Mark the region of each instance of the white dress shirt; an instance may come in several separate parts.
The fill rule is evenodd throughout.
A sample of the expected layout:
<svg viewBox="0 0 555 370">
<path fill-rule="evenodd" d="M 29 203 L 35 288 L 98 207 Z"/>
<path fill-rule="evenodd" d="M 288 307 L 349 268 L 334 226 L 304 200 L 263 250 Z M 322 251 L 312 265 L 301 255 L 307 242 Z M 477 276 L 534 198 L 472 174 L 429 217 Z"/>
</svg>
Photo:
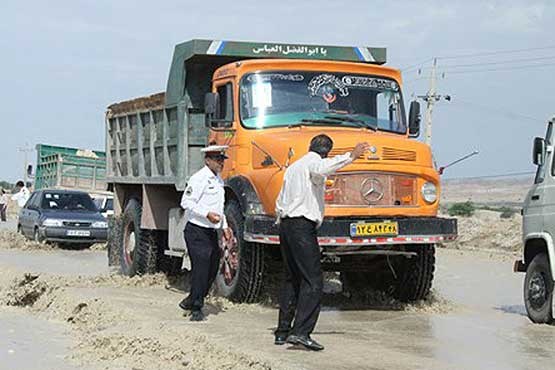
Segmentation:
<svg viewBox="0 0 555 370">
<path fill-rule="evenodd" d="M 25 205 L 30 196 L 30 192 L 26 187 L 22 187 L 19 192 L 12 196 L 12 200 L 16 201 L 19 207 L 23 208 Z"/>
<path fill-rule="evenodd" d="M 322 159 L 319 154 L 311 151 L 288 167 L 285 173 L 284 180 L 280 193 L 276 202 L 276 212 L 278 220 L 284 217 L 298 217 L 303 216 L 308 219 L 317 223 L 319 227 L 322 223 L 324 215 L 324 197 L 326 176 L 332 174 L 341 168 L 351 163 L 352 159 L 349 153 L 329 158 Z"/>
<path fill-rule="evenodd" d="M 186 211 L 185 216 L 189 222 L 201 227 L 218 229 L 228 227 L 224 212 L 225 196 L 224 183 L 220 176 L 215 175 L 206 165 L 190 177 L 185 191 L 182 196 L 181 207 Z M 209 221 L 207 217 L 209 212 L 217 213 L 222 219 L 216 224 Z"/>
</svg>

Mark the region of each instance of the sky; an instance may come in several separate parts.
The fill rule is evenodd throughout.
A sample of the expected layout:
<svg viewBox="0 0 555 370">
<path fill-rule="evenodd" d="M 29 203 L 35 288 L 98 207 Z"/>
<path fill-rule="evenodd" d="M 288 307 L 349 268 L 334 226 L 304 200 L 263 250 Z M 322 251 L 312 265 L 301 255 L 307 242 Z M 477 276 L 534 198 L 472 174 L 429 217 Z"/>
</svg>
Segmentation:
<svg viewBox="0 0 555 370">
<path fill-rule="evenodd" d="M 404 1 L 343 0 L 295 1 L 206 1 L 79 0 L 23 1 L 3 0 L 0 27 L 0 180 L 14 181 L 22 177 L 24 165 L 22 147 L 33 148 L 38 143 L 104 150 L 104 110 L 111 103 L 164 90 L 175 44 L 194 38 L 356 46 L 376 46 L 388 48 L 388 65 L 403 69 L 405 102 L 428 91 L 431 58 L 438 57 L 438 94 L 451 95 L 451 101 L 442 100 L 435 105 L 433 117 L 433 153 L 439 167 L 477 149 L 480 155 L 447 170 L 444 178 L 482 176 L 533 171 L 531 148 L 533 137 L 544 135 L 546 122 L 555 114 L 553 86 L 555 82 L 555 41 L 552 36 L 555 17 L 555 2 L 528 0 Z"/>
</svg>

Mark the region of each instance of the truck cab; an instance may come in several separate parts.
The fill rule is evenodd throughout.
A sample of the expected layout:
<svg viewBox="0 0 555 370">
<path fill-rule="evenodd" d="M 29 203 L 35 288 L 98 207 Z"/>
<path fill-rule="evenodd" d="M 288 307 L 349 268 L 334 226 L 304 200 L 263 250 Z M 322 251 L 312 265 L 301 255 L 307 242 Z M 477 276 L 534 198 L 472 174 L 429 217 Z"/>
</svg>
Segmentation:
<svg viewBox="0 0 555 370">
<path fill-rule="evenodd" d="M 411 301 L 426 298 L 432 284 L 435 260 L 434 244 L 453 240 L 457 234 L 456 220 L 437 217 L 440 189 L 439 174 L 433 163 L 430 147 L 418 140 L 420 119 L 419 103 L 411 102 L 407 113 L 402 92 L 402 78 L 399 70 L 385 66 L 385 49 L 381 48 L 252 43 L 225 41 L 194 40 L 176 46 L 166 92 L 111 105 L 107 114 L 107 136 L 108 178 L 114 190 L 116 216 L 120 215 L 123 224 L 119 227 L 122 271 L 129 274 L 145 272 L 145 266 L 155 266 L 148 257 L 159 254 L 147 250 L 163 248 L 164 255 L 187 259 L 182 214 L 178 205 L 188 177 L 204 164 L 199 150 L 208 143 L 230 146 L 223 174 L 226 185 L 226 216 L 237 237 L 234 243 L 223 245 L 222 265 L 216 281 L 218 293 L 237 301 L 246 302 L 255 300 L 263 284 L 268 259 L 279 255 L 279 236 L 274 209 L 287 167 L 307 153 L 310 140 L 321 132 L 329 135 L 335 143 L 330 156 L 349 152 L 359 142 L 368 141 L 371 149 L 325 182 L 325 219 L 318 236 L 324 269 L 340 271 L 346 288 L 370 287 L 392 291 L 400 300 Z"/>
<path fill-rule="evenodd" d="M 555 117 L 548 122 L 545 138 L 538 137 L 534 139 L 533 148 L 533 162 L 537 167 L 534 183 L 526 196 L 523 207 L 523 259 L 515 262 L 515 272 L 526 272 L 524 283 L 524 302 L 530 320 L 536 323 L 552 323 L 554 319 L 553 313 L 555 308 L 553 299 L 555 268 L 555 250 L 553 242 L 555 235 L 555 189 L 554 132 Z"/>
</svg>

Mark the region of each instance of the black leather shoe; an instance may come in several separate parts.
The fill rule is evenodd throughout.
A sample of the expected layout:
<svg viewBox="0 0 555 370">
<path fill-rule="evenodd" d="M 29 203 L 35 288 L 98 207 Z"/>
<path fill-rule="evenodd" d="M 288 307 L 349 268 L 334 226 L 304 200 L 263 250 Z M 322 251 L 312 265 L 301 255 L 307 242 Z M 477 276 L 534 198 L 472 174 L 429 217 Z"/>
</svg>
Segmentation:
<svg viewBox="0 0 555 370">
<path fill-rule="evenodd" d="M 275 334 L 275 339 L 274 344 L 277 345 L 283 345 L 286 343 L 287 335 L 283 334 Z"/>
<path fill-rule="evenodd" d="M 184 310 L 187 311 L 191 310 L 192 308 L 192 302 L 188 297 L 184 299 L 179 303 L 179 307 Z"/>
<path fill-rule="evenodd" d="M 197 322 L 204 321 L 205 319 L 205 317 L 201 310 L 194 310 L 196 311 L 192 311 L 191 314 L 190 321 Z"/>
<path fill-rule="evenodd" d="M 314 340 L 309 337 L 311 336 L 305 336 L 289 335 L 286 340 L 287 343 L 296 345 L 299 344 L 303 345 L 306 348 L 310 350 L 316 351 L 320 351 L 324 349 L 324 346 L 323 346 Z"/>
</svg>

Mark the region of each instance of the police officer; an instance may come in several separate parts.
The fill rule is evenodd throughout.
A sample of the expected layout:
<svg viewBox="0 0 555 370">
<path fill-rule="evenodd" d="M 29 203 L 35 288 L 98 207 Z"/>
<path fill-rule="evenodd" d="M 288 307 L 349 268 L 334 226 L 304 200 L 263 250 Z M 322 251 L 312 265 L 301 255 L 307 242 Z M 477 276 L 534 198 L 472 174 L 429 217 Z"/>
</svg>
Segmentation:
<svg viewBox="0 0 555 370">
<path fill-rule="evenodd" d="M 234 237 L 232 231 L 228 226 L 224 213 L 224 204 L 225 198 L 224 183 L 220 175 L 224 165 L 224 161 L 228 158 L 225 154 L 226 146 L 211 145 L 200 150 L 205 154 L 205 166 L 200 170 L 191 176 L 181 201 L 181 206 L 184 210 L 187 221 L 184 233 L 186 243 L 191 261 L 191 288 L 189 296 L 182 300 L 179 305 L 183 310 L 191 310 L 190 321 L 204 321 L 202 310 L 205 298 L 217 274 L 221 255 L 216 229 L 223 229 L 223 238 L 227 241 Z"/>
</svg>

